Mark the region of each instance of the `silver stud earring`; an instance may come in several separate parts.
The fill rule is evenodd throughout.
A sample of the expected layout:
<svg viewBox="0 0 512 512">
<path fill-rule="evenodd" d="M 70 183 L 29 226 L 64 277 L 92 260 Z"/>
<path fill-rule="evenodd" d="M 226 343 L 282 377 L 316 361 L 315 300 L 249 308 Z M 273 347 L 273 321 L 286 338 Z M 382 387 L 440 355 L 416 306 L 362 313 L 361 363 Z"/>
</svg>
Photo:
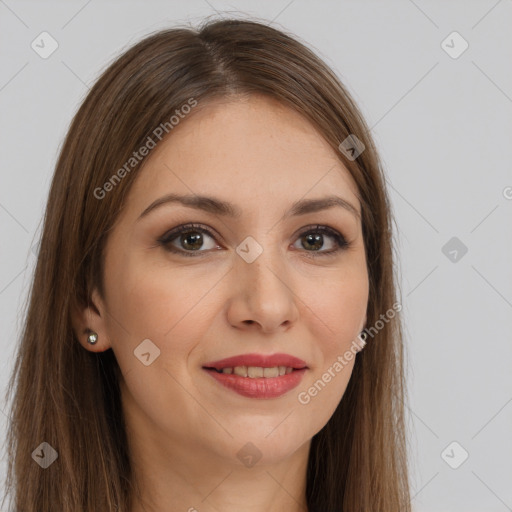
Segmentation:
<svg viewBox="0 0 512 512">
<path fill-rule="evenodd" d="M 358 335 L 360 349 L 358 350 L 361 351 L 365 347 L 367 338 L 368 336 L 366 332 L 364 331 L 363 331 Z"/>
<path fill-rule="evenodd" d="M 87 342 L 92 345 L 93 345 L 97 342 L 98 336 L 98 334 L 94 332 L 92 332 L 88 335 Z"/>
</svg>

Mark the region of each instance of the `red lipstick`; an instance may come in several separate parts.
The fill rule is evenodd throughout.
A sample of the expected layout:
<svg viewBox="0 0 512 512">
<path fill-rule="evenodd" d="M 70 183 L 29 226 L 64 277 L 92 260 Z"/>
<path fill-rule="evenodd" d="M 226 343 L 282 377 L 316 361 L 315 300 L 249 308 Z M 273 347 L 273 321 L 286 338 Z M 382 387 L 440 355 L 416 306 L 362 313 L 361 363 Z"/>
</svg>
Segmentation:
<svg viewBox="0 0 512 512">
<path fill-rule="evenodd" d="M 270 355 L 266 354 L 249 353 L 237 356 L 235 356 L 204 364 L 202 368 L 208 368 L 223 369 L 221 368 L 240 366 L 271 367 L 282 366 L 291 367 L 297 369 L 307 368 L 306 363 L 302 360 L 288 354 L 280 353 Z"/>
<path fill-rule="evenodd" d="M 264 399 L 279 397 L 297 386 L 308 368 L 304 361 L 288 354 L 275 354 L 269 355 L 252 353 L 227 358 L 207 363 L 202 368 L 224 386 L 246 397 Z M 278 367 L 281 373 L 285 367 L 287 373 L 269 377 L 260 376 L 252 377 L 235 374 L 232 369 L 230 374 L 221 371 L 226 368 L 233 369 L 240 367 L 240 373 L 247 374 L 247 367 L 268 368 Z M 261 374 L 261 369 L 256 372 Z"/>
</svg>

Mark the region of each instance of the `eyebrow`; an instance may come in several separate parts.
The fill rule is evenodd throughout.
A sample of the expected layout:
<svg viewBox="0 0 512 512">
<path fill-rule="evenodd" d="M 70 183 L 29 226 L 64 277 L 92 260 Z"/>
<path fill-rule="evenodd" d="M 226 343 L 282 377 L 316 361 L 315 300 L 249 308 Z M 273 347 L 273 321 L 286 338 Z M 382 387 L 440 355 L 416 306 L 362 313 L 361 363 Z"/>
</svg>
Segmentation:
<svg viewBox="0 0 512 512">
<path fill-rule="evenodd" d="M 168 194 L 156 200 L 147 207 L 141 214 L 138 220 L 146 216 L 152 211 L 163 205 L 175 203 L 181 204 L 188 207 L 205 211 L 213 214 L 237 219 L 241 217 L 242 211 L 239 207 L 229 202 L 225 201 L 209 196 Z M 360 213 L 350 202 L 338 196 L 330 195 L 325 197 L 316 199 L 302 199 L 294 203 L 284 216 L 285 219 L 291 216 L 298 216 L 316 212 L 335 207 L 341 207 L 353 214 L 358 219 L 360 219 Z"/>
</svg>

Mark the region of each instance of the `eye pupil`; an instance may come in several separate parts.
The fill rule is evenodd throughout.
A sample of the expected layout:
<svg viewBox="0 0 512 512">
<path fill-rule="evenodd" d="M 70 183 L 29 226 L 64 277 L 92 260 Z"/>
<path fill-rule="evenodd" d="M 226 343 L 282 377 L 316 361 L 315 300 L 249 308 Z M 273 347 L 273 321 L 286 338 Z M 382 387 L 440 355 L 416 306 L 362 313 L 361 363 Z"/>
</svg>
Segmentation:
<svg viewBox="0 0 512 512">
<path fill-rule="evenodd" d="M 183 247 L 194 250 L 200 249 L 203 243 L 202 238 L 202 234 L 197 232 L 190 232 L 181 235 L 181 240 L 183 244 Z M 190 245 L 188 242 L 191 238 L 193 241 Z M 194 234 L 189 234 L 192 233 Z"/>
<path fill-rule="evenodd" d="M 323 244 L 323 235 L 321 234 L 308 234 L 302 238 L 306 240 L 307 240 L 307 245 L 314 250 L 319 250 Z M 316 247 L 315 245 L 316 242 Z"/>
<path fill-rule="evenodd" d="M 178 227 L 162 236 L 158 241 L 167 251 L 185 256 L 196 256 L 210 253 L 216 249 L 205 250 L 209 248 L 205 244 L 205 235 L 215 241 L 216 235 L 211 231 L 201 225 L 185 224 Z M 335 230 L 326 226 L 318 225 L 311 226 L 309 231 L 303 231 L 297 240 L 294 245 L 300 242 L 303 248 L 311 257 L 324 256 L 336 256 L 342 250 L 350 246 L 347 242 L 342 234 Z M 325 239 L 325 235 L 333 241 L 328 243 L 328 247 L 334 244 L 334 248 L 326 252 Z M 221 248 L 217 246 L 216 250 Z"/>
</svg>

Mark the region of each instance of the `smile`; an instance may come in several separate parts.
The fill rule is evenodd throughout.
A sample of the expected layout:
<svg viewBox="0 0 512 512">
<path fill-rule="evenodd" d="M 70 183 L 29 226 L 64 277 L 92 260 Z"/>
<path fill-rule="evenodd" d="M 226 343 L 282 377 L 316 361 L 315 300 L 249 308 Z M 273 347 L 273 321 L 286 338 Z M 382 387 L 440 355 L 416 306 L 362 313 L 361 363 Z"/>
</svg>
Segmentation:
<svg viewBox="0 0 512 512">
<path fill-rule="evenodd" d="M 220 371 L 212 368 L 204 368 L 215 380 L 223 386 L 245 397 L 259 399 L 267 399 L 280 397 L 294 388 L 298 386 L 308 368 L 296 369 L 281 367 L 285 369 L 285 373 L 281 375 L 269 375 L 281 370 L 277 367 L 268 368 L 256 367 L 243 367 L 225 368 Z"/>
<path fill-rule="evenodd" d="M 233 374 L 243 377 L 254 378 L 271 378 L 281 376 L 290 373 L 295 369 L 291 367 L 281 366 L 270 367 L 244 366 L 237 366 L 233 367 L 226 367 L 219 369 L 214 368 L 218 373 Z"/>
</svg>

